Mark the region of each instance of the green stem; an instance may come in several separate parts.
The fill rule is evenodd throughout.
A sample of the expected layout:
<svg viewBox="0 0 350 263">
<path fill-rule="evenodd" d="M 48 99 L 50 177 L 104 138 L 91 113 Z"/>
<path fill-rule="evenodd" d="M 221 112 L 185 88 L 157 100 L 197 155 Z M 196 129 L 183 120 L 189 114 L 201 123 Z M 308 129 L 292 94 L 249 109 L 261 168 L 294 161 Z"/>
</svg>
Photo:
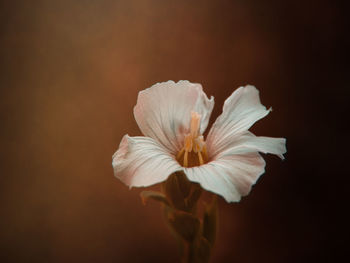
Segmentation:
<svg viewBox="0 0 350 263">
<path fill-rule="evenodd" d="M 163 192 L 170 204 L 165 205 L 165 214 L 170 226 L 182 243 L 183 251 L 182 263 L 205 263 L 209 262 L 210 254 L 212 248 L 214 244 L 216 232 L 217 214 L 216 196 L 214 195 L 211 203 L 206 205 L 203 219 L 197 215 L 197 206 L 202 190 L 199 184 L 191 183 L 183 173 L 175 173 L 169 177 L 162 187 Z"/>
</svg>

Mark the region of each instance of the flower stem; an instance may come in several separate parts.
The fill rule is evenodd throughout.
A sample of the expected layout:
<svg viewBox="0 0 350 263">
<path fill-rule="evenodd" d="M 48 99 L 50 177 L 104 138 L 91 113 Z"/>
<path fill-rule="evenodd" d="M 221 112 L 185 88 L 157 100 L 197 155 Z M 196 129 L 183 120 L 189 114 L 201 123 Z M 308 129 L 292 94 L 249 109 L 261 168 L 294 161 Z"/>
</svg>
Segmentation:
<svg viewBox="0 0 350 263">
<path fill-rule="evenodd" d="M 198 184 L 190 182 L 183 173 L 173 173 L 164 184 L 162 188 L 164 196 L 168 199 L 168 204 L 165 203 L 164 208 L 165 215 L 171 229 L 182 244 L 183 250 L 183 263 L 204 263 L 209 262 L 211 251 L 215 241 L 217 217 L 217 200 L 216 195 L 214 195 L 211 203 L 205 205 L 203 218 L 199 217 L 197 212 L 197 208 L 202 189 Z"/>
</svg>

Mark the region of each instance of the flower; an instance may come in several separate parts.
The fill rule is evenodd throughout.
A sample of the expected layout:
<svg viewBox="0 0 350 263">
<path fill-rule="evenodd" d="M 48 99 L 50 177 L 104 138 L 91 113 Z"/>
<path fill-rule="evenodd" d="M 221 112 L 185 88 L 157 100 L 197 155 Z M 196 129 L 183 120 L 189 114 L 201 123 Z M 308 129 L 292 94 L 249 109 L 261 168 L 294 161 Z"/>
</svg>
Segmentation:
<svg viewBox="0 0 350 263">
<path fill-rule="evenodd" d="M 137 103 L 134 109 L 134 115 L 139 128 L 145 136 L 130 137 L 126 135 L 122 138 L 119 148 L 113 156 L 112 164 L 115 176 L 130 187 L 145 187 L 165 181 L 170 174 L 182 170 L 190 181 L 199 183 L 203 188 L 221 196 L 228 202 L 240 201 L 241 196 L 247 195 L 259 177 L 265 170 L 265 161 L 258 152 L 275 154 L 282 158 L 286 150 L 284 138 L 258 137 L 247 130 L 256 122 L 270 112 L 260 102 L 258 90 L 253 86 L 240 87 L 225 101 L 222 114 L 216 119 L 205 140 L 203 134 L 208 124 L 214 104 L 214 97 L 208 99 L 200 84 L 195 84 L 185 81 L 158 83 L 149 88 L 139 92 Z"/>
</svg>

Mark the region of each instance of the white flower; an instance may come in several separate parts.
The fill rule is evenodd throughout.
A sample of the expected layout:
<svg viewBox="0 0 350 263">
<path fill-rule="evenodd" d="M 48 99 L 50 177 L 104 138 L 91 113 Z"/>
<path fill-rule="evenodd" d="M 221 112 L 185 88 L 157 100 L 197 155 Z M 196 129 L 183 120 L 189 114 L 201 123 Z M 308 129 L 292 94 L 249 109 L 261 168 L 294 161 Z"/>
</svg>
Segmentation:
<svg viewBox="0 0 350 263">
<path fill-rule="evenodd" d="M 145 137 L 140 136 L 134 137 L 124 136 L 117 151 L 113 156 L 114 175 L 130 187 L 144 187 L 165 181 L 169 175 L 177 171 L 183 171 L 190 181 L 197 182 L 205 189 L 220 195 L 225 198 L 227 202 L 239 201 L 241 197 L 248 194 L 252 186 L 264 172 L 265 162 L 258 152 L 276 154 L 282 158 L 286 151 L 284 138 L 257 137 L 247 130 L 258 120 L 266 116 L 269 112 L 260 102 L 258 90 L 252 86 L 239 87 L 225 102 L 222 113 L 214 123 L 205 141 L 203 135 L 207 126 L 214 104 L 213 96 L 209 99 L 203 91 L 201 85 L 183 81 L 176 83 L 170 81 L 162 83 L 158 83 L 139 93 L 137 103 L 134 109 L 134 115 L 138 125 Z"/>
</svg>

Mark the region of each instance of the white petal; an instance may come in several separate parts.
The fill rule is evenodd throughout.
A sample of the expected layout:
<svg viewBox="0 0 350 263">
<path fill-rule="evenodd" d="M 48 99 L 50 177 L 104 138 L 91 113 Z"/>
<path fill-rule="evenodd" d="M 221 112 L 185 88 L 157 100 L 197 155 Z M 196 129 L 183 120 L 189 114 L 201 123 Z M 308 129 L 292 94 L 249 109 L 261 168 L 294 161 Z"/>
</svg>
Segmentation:
<svg viewBox="0 0 350 263">
<path fill-rule="evenodd" d="M 222 114 L 217 119 L 213 125 L 207 137 L 207 144 L 214 144 L 219 147 L 233 141 L 234 135 L 247 130 L 257 121 L 265 116 L 270 112 L 260 103 L 259 92 L 254 86 L 247 85 L 249 86 L 241 87 L 234 91 L 232 95 L 225 101 Z"/>
<path fill-rule="evenodd" d="M 208 163 L 204 165 L 190 168 L 185 168 L 184 171 L 189 179 L 194 182 L 198 182 L 205 189 L 222 196 L 228 202 L 236 202 L 240 201 L 241 196 L 247 195 L 251 189 L 252 185 L 256 182 L 260 175 L 264 173 L 265 161 L 257 152 L 251 152 L 251 153 L 232 155 L 228 155 Z"/>
<path fill-rule="evenodd" d="M 284 155 L 286 152 L 286 138 L 280 138 L 264 137 L 262 136 L 258 137 L 248 131 L 246 131 L 239 134 L 235 134 L 231 136 L 231 141 L 228 141 L 223 144 L 219 145 L 212 141 L 208 146 L 208 151 L 210 154 L 209 159 L 219 159 L 224 156 L 236 154 L 241 154 L 253 152 L 261 152 L 266 154 L 269 153 L 277 155 L 282 159 L 284 159 L 283 153 Z"/>
<path fill-rule="evenodd" d="M 213 96 L 209 101 L 200 84 L 194 84 L 187 81 L 179 81 L 177 84 L 171 81 L 156 84 L 149 88 L 140 92 L 138 98 L 137 103 L 134 109 L 134 115 L 139 127 L 144 135 L 152 138 L 158 141 L 170 151 L 174 154 L 180 150 L 182 146 L 183 135 L 189 132 L 191 115 L 191 111 L 195 111 L 201 115 L 201 125 L 200 129 L 203 133 L 208 124 L 209 118 L 214 105 Z"/>
<path fill-rule="evenodd" d="M 156 141 L 147 137 L 130 137 L 126 134 L 123 138 L 117 151 L 113 156 L 112 167 L 113 165 L 115 176 L 125 183 L 127 185 L 131 187 L 136 186 L 136 187 L 149 186 L 166 180 L 169 175 L 176 171 L 182 170 L 182 168 L 170 153 L 161 145 Z"/>
</svg>

